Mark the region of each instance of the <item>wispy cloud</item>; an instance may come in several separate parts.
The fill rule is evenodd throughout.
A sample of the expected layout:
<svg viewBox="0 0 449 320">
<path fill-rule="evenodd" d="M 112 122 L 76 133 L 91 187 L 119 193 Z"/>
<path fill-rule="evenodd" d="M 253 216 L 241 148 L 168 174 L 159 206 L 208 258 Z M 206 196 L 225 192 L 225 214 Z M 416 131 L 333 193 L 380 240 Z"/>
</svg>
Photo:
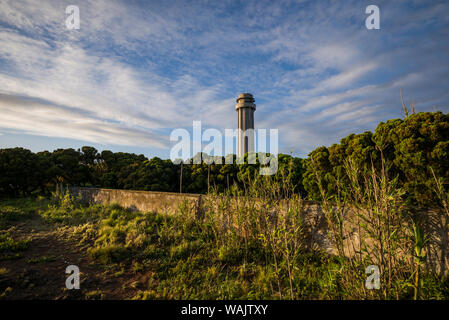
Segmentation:
<svg viewBox="0 0 449 320">
<path fill-rule="evenodd" d="M 173 128 L 191 126 L 193 120 L 202 120 L 204 125 L 221 129 L 235 126 L 234 98 L 241 92 L 251 91 L 257 99 L 256 127 L 280 128 L 281 151 L 287 152 L 293 147 L 299 155 L 305 155 L 318 145 L 336 142 L 347 133 L 372 130 L 379 121 L 400 116 L 399 88 L 403 88 L 407 101 L 413 99 L 420 111 L 439 109 L 447 112 L 449 108 L 449 66 L 446 62 L 449 55 L 449 20 L 447 16 L 449 5 L 446 1 L 379 2 L 381 13 L 381 30 L 366 30 L 364 26 L 366 4 L 356 1 L 343 2 L 323 1 L 274 2 L 270 1 L 220 2 L 172 2 L 80 1 L 81 30 L 68 30 L 65 26 L 65 8 L 71 1 L 0 1 L 0 129 L 16 130 L 33 135 L 82 140 L 89 142 L 148 147 L 168 149 L 168 132 Z"/>
<path fill-rule="evenodd" d="M 74 139 L 103 144 L 129 145 L 133 146 L 148 145 L 152 145 L 162 147 L 166 147 L 167 138 L 164 136 L 132 128 L 128 128 L 96 118 L 92 114 L 78 109 L 61 107 L 44 101 L 32 101 L 28 99 L 14 96 L 0 95 L 0 107 L 2 111 L 2 116 L 0 119 L 0 127 L 8 129 L 20 130 L 27 134 Z"/>
</svg>

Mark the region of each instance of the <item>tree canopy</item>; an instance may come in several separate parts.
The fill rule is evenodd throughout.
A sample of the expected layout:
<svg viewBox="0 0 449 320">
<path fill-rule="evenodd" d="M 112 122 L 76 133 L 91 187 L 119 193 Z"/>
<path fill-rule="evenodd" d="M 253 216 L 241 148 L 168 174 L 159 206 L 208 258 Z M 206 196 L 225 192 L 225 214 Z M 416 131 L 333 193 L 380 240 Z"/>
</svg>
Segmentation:
<svg viewBox="0 0 449 320">
<path fill-rule="evenodd" d="M 352 159 L 362 171 L 370 170 L 371 166 L 380 169 L 382 156 L 385 160 L 389 176 L 393 178 L 398 178 L 400 186 L 404 189 L 407 200 L 410 204 L 425 206 L 430 205 L 436 201 L 436 197 L 433 191 L 434 179 L 430 169 L 434 170 L 436 176 L 442 178 L 447 183 L 449 176 L 449 115 L 438 112 L 413 114 L 403 119 L 394 119 L 379 123 L 374 133 L 368 132 L 360 134 L 352 134 L 341 140 L 339 144 L 335 144 L 329 147 L 320 147 L 311 152 L 305 162 L 305 170 L 303 182 L 305 190 L 310 198 L 318 200 L 320 196 L 316 180 L 320 179 L 328 195 L 336 195 L 337 182 L 344 187 L 348 180 L 344 168 L 346 160 Z"/>
</svg>

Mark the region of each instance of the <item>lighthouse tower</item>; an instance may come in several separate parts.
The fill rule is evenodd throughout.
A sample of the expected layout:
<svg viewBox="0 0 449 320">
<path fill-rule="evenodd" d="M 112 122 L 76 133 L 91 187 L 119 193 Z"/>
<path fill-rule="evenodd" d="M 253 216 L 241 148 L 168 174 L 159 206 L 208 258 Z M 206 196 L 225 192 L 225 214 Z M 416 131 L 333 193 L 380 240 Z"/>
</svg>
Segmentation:
<svg viewBox="0 0 449 320">
<path fill-rule="evenodd" d="M 248 93 L 243 93 L 238 96 L 236 101 L 237 103 L 235 108 L 238 114 L 238 129 L 240 129 L 238 132 L 238 137 L 237 156 L 240 157 L 246 153 L 255 151 L 254 146 L 254 113 L 256 109 L 255 99 L 252 94 Z M 249 129 L 253 129 L 248 132 L 245 132 Z"/>
</svg>

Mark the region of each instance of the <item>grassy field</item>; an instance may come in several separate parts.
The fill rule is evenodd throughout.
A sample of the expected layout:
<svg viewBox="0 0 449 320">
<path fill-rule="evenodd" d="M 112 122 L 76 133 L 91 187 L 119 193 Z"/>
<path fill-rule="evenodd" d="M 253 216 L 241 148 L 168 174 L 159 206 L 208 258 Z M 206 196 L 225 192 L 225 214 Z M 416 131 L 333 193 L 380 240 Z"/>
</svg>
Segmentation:
<svg viewBox="0 0 449 320">
<path fill-rule="evenodd" d="M 4 299 L 449 299 L 449 282 L 448 277 L 429 272 L 425 267 L 426 254 L 424 249 L 427 239 L 417 219 L 409 228 L 404 223 L 406 215 L 400 202 L 400 192 L 380 175 L 371 175 L 370 194 L 353 185 L 359 196 L 352 203 L 361 210 L 359 226 L 374 241 L 369 252 L 368 246 L 360 245 L 360 254 L 350 258 L 344 255 L 342 245 L 345 238 L 345 222 L 342 216 L 344 205 L 340 199 L 323 199 L 322 209 L 329 225 L 329 235 L 338 254 L 330 255 L 318 249 L 311 250 L 306 244 L 307 235 L 301 213 L 303 202 L 296 194 L 289 193 L 288 178 L 282 184 L 257 179 L 247 185 L 246 195 L 242 196 L 241 190 L 233 190 L 226 194 L 211 194 L 203 212 L 198 212 L 187 204 L 180 206 L 178 213 L 172 216 L 126 210 L 117 205 L 82 205 L 69 194 L 55 194 L 50 198 L 39 197 L 4 200 L 0 202 L 0 297 Z M 65 286 L 65 267 L 71 264 L 77 265 L 81 272 L 81 290 L 67 290 Z M 377 263 L 381 271 L 381 289 L 367 290 L 365 267 Z M 281 193 L 289 208 L 285 214 L 276 213 Z M 398 251 L 407 253 L 403 258 L 399 258 Z M 441 214 L 446 215 L 448 210 L 442 207 Z M 256 197 L 259 202 L 257 207 L 253 201 Z M 376 219 L 367 219 L 374 213 Z"/>
</svg>

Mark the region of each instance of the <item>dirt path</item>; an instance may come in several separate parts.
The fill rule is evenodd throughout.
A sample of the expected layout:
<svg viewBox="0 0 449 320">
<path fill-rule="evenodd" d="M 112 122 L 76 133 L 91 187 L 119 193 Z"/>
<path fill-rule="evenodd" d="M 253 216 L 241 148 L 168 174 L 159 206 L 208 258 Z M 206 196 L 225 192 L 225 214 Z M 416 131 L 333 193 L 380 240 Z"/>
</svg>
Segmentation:
<svg viewBox="0 0 449 320">
<path fill-rule="evenodd" d="M 14 240 L 30 239 L 31 242 L 26 250 L 21 252 L 21 257 L 7 260 L 0 260 L 0 269 L 5 270 L 0 276 L 0 294 L 3 294 L 3 299 L 131 299 L 139 289 L 143 289 L 148 282 L 146 274 L 136 274 L 130 271 L 125 271 L 120 276 L 116 274 L 117 270 L 109 270 L 95 263 L 86 253 L 86 248 L 79 248 L 76 242 L 54 226 L 45 223 L 37 214 L 30 219 L 12 224 L 8 231 Z M 65 285 L 66 279 L 69 275 L 65 273 L 66 267 L 70 265 L 77 265 L 80 270 L 80 290 L 68 290 Z"/>
</svg>

